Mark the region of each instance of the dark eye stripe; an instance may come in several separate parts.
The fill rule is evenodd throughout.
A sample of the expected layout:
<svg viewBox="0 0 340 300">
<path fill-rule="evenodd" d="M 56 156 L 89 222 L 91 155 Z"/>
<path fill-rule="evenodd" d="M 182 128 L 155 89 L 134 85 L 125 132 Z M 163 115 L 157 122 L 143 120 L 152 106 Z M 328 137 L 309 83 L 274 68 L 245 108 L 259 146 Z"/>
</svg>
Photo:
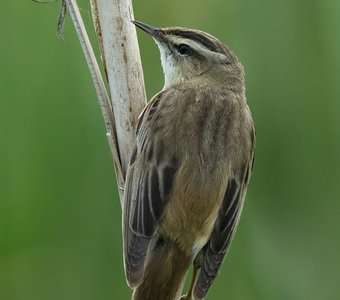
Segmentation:
<svg viewBox="0 0 340 300">
<path fill-rule="evenodd" d="M 179 53 L 180 54 L 185 56 L 189 56 L 194 53 L 193 52 L 193 51 L 190 46 L 189 46 L 185 44 L 181 44 L 177 46 L 176 47 L 176 48 Z"/>
</svg>

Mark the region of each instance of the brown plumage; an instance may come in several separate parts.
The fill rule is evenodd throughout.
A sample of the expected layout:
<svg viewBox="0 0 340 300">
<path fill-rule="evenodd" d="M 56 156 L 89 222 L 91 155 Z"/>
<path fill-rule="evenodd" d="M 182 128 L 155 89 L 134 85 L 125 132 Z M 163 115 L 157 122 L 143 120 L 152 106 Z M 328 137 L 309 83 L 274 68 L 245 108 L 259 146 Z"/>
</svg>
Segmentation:
<svg viewBox="0 0 340 300">
<path fill-rule="evenodd" d="M 125 190 L 123 219 L 124 257 L 126 276 L 128 283 L 134 289 L 132 300 L 178 300 L 181 296 L 184 281 L 190 264 L 194 262 L 194 274 L 189 292 L 180 299 L 203 299 L 217 274 L 228 250 L 239 220 L 254 159 L 255 133 L 250 111 L 246 103 L 243 68 L 237 58 L 228 48 L 213 37 L 200 31 L 180 28 L 166 28 L 160 29 L 135 21 L 136 25 L 153 36 L 160 49 L 165 79 L 165 85 L 162 91 L 155 96 L 141 114 L 136 134 L 136 140 L 127 174 Z"/>
</svg>

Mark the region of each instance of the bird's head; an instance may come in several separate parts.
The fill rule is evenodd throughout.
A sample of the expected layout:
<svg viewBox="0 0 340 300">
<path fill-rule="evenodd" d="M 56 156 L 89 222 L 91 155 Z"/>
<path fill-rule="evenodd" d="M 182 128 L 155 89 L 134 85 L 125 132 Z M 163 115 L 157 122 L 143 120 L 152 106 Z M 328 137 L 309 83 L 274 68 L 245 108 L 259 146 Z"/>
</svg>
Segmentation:
<svg viewBox="0 0 340 300">
<path fill-rule="evenodd" d="M 137 21 L 132 21 L 135 25 L 152 36 L 160 49 L 161 59 L 165 80 L 165 87 L 172 85 L 201 76 L 205 74 L 210 74 L 214 77 L 219 76 L 224 76 L 228 73 L 243 77 L 243 68 L 236 56 L 227 46 L 211 35 L 202 31 L 177 27 L 159 28 Z"/>
</svg>

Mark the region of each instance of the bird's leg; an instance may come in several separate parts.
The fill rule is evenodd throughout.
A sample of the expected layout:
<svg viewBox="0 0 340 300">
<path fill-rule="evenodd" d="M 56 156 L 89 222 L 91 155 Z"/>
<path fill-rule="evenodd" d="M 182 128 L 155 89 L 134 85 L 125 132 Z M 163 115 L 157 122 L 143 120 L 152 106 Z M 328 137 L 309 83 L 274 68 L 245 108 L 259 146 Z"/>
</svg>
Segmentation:
<svg viewBox="0 0 340 300">
<path fill-rule="evenodd" d="M 193 272 L 191 281 L 188 293 L 180 298 L 180 300 L 194 300 L 193 295 L 193 291 L 197 277 L 199 273 L 200 272 L 198 272 L 201 266 L 201 262 L 202 263 L 205 251 L 205 248 L 203 248 L 197 255 L 194 260 L 193 263 Z"/>
<path fill-rule="evenodd" d="M 194 286 L 194 285 L 196 281 L 197 276 L 199 267 L 196 266 L 194 262 L 193 269 L 192 279 L 191 281 L 188 293 L 180 298 L 180 300 L 193 300 L 192 298 L 192 294 Z"/>
</svg>

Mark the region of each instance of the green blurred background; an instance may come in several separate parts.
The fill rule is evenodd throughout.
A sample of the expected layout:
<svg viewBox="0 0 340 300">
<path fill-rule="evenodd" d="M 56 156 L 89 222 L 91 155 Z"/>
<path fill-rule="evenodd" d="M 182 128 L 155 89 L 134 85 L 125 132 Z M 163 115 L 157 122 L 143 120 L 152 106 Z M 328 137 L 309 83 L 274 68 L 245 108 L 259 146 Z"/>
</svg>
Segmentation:
<svg viewBox="0 0 340 300">
<path fill-rule="evenodd" d="M 247 94 L 257 128 L 257 158 L 242 220 L 229 256 L 206 299 L 261 300 L 340 300 L 340 90 L 340 0 L 293 0 L 283 1 L 263 0 L 153 1 L 134 1 L 135 18 L 159 26 L 178 25 L 206 30 L 228 44 L 238 55 L 246 68 Z M 123 273 L 121 242 L 121 214 L 111 159 L 101 115 L 91 80 L 71 22 L 67 21 L 64 41 L 56 39 L 55 30 L 60 3 L 39 5 L 30 1 L 1 1 L 0 88 L 0 300 L 60 300 L 129 299 L 130 291 L 126 285 Z M 148 98 L 162 88 L 163 80 L 156 46 L 148 36 L 139 33 Z M 79 5 L 93 37 L 88 1 L 82 0 Z"/>
</svg>

